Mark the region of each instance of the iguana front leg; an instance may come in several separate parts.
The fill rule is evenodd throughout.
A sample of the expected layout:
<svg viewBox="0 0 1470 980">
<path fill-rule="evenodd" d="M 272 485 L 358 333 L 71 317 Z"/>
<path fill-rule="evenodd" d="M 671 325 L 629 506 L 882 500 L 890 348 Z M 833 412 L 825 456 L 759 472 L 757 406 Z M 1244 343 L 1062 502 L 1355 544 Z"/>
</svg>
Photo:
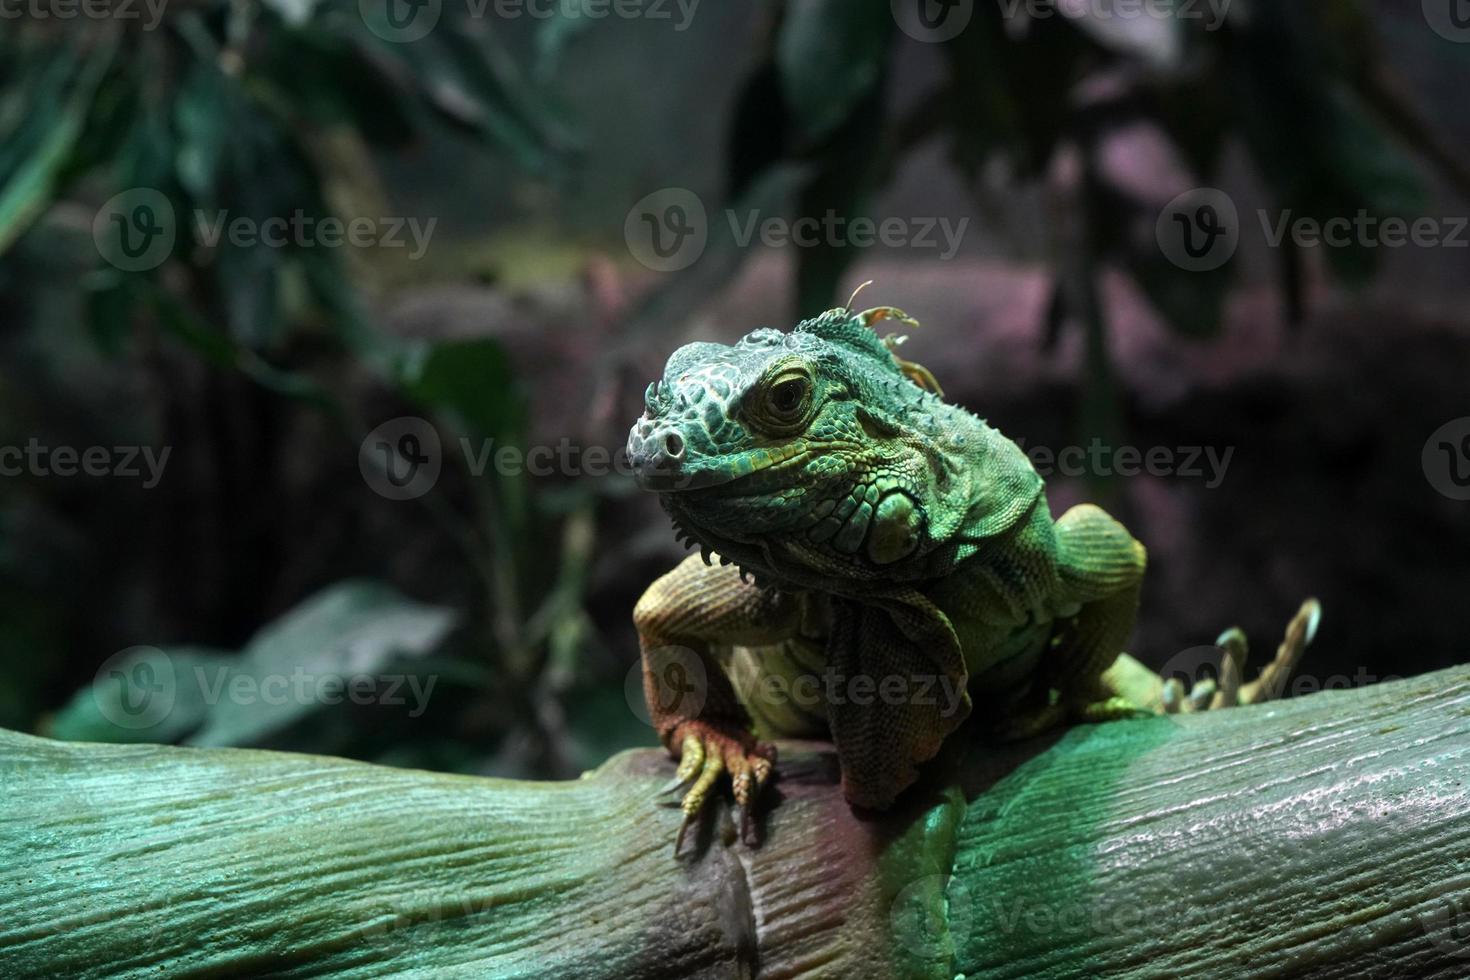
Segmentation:
<svg viewBox="0 0 1470 980">
<path fill-rule="evenodd" d="M 1103 674 L 1122 651 L 1135 622 L 1147 552 L 1121 524 L 1093 504 L 1072 507 L 1053 526 L 1057 580 L 1054 606 L 1071 611 L 1058 620 L 1051 636 L 1039 692 L 1047 696 L 1054 690 L 1058 695 L 1019 713 L 1002 728 L 1007 737 L 1028 737 L 1069 720 L 1098 721 L 1149 713 L 1108 688 Z"/>
<path fill-rule="evenodd" d="M 748 715 L 740 703 L 714 647 L 771 645 L 796 636 L 801 621 L 801 604 L 791 595 L 764 590 L 743 581 L 734 565 L 708 564 L 694 554 L 650 586 L 633 610 L 642 654 L 645 696 L 653 723 L 669 752 L 681 761 L 670 791 L 689 787 L 679 804 L 685 816 L 674 845 L 676 854 L 714 786 L 724 774 L 729 776 L 740 817 L 742 839 L 752 842 L 754 805 L 776 762 L 774 747 L 756 742 Z"/>
</svg>

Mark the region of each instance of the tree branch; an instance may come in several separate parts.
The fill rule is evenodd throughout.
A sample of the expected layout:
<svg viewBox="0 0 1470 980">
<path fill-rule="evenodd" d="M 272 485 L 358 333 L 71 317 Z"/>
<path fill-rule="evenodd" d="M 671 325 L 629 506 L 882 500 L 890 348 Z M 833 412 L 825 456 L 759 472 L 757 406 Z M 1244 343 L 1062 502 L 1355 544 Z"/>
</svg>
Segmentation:
<svg viewBox="0 0 1470 980">
<path fill-rule="evenodd" d="M 626 752 L 578 782 L 526 783 L 398 770 L 327 758 L 255 751 L 68 744 L 0 731 L 0 975 L 379 976 L 401 972 L 488 977 L 954 977 L 1391 975 L 1465 976 L 1470 956 L 1470 667 L 1419 678 L 1252 707 L 1081 728 L 1023 745 L 975 747 L 940 760 L 898 813 L 864 819 L 842 803 L 834 758 L 824 745 L 787 743 L 759 849 L 736 844 L 726 811 L 707 821 L 696 858 L 673 859 L 671 845 L 680 813 L 652 806 L 673 765 L 655 751 Z"/>
</svg>

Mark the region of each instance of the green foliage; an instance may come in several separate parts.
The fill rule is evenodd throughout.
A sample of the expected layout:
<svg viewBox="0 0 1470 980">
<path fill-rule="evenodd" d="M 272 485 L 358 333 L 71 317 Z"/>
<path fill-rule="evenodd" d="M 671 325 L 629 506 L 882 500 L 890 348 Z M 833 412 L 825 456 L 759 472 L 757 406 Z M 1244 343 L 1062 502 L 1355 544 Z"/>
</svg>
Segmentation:
<svg viewBox="0 0 1470 980">
<path fill-rule="evenodd" d="M 1343 0 L 1311 7 L 1263 3 L 1228 5 L 1218 23 L 1194 4 L 1187 16 L 1127 15 L 1084 5 L 1066 16 L 1054 5 L 1031 17 L 1027 3 L 975 3 L 967 25 L 948 41 L 919 47 L 938 50 L 944 74 L 931 89 L 908 94 L 883 91 L 898 47 L 915 44 L 894 28 L 889 4 L 788 0 L 773 3 L 769 44 L 758 50 L 729 122 L 729 199 L 738 201 L 764 177 L 796 164 L 807 169 L 786 207 L 793 217 L 820 217 L 830 208 L 849 218 L 860 216 L 906 155 L 933 138 L 943 140 L 956 171 L 972 186 L 999 173 L 1018 183 L 1054 182 L 1058 169 L 1082 176 L 1068 189 L 1080 233 L 1057 245 L 1057 296 L 1090 292 L 1071 277 L 1095 278 L 1104 264 L 1120 267 L 1135 280 L 1167 322 L 1188 335 L 1207 335 L 1217 330 L 1235 262 L 1207 272 L 1186 271 L 1167 262 L 1153 241 L 1151 224 L 1163 202 L 1141 199 L 1106 174 L 1099 149 L 1123 129 L 1145 127 L 1160 133 L 1197 187 L 1215 182 L 1230 147 L 1243 146 L 1268 189 L 1270 210 L 1300 217 L 1411 214 L 1423 205 L 1414 155 L 1441 166 L 1444 154 L 1383 107 L 1382 69 L 1359 3 Z M 854 250 L 818 246 L 797 256 L 800 315 L 833 305 Z M 1372 272 L 1376 254 L 1370 243 L 1332 249 L 1330 272 L 1352 284 Z M 1298 289 L 1289 244 L 1283 247 L 1285 290 Z M 1063 304 L 1054 307 L 1053 325 L 1089 317 Z M 1064 152 L 1081 165 L 1057 168 Z"/>
<path fill-rule="evenodd" d="M 432 125 L 445 125 L 498 151 L 518 166 L 553 175 L 568 157 L 569 140 L 494 44 L 448 13 L 428 35 L 412 43 L 391 43 L 372 31 L 348 0 L 258 6 L 212 1 L 167 10 L 157 30 L 140 30 L 123 21 L 79 21 L 62 31 L 27 22 L 0 38 L 3 94 L 0 115 L 0 256 L 55 203 L 71 195 L 96 203 L 134 187 L 158 191 L 172 210 L 178 238 L 162 268 L 129 275 L 157 282 L 174 270 L 166 290 L 211 330 L 244 350 L 267 351 L 283 346 L 291 323 L 313 314 L 344 334 L 361 335 L 358 311 L 341 301 L 347 274 L 342 263 L 291 240 L 281 247 L 211 235 L 203 216 L 227 213 L 230 220 L 301 219 L 314 223 L 333 215 L 334 183 L 365 177 L 332 171 L 326 145 L 344 135 L 368 146 L 402 148 Z M 98 262 L 101 273 L 90 285 L 109 295 L 96 304 L 98 335 L 117 332 L 118 276 Z M 134 288 L 128 297 L 141 311 L 156 310 L 164 295 Z M 229 360 L 236 356 L 212 340 L 209 358 Z"/>
<path fill-rule="evenodd" d="M 259 633 L 236 655 L 199 648 L 142 649 L 123 655 L 94 684 L 79 691 L 50 724 L 49 735 L 68 740 L 111 742 L 177 742 L 214 746 L 252 746 L 310 714 L 342 700 L 354 677 L 374 678 L 374 696 L 385 693 L 377 678 L 414 669 L 407 660 L 419 659 L 439 648 L 456 620 L 453 612 L 413 601 L 376 582 L 344 582 L 310 598 Z M 127 678 L 146 661 L 156 684 L 160 674 L 168 673 L 167 708 L 137 727 L 118 725 L 117 718 L 128 719 L 127 701 L 138 694 Z M 411 689 L 399 683 L 391 698 L 407 698 Z"/>
<path fill-rule="evenodd" d="M 209 221 L 351 218 L 365 207 L 387 208 L 370 154 L 413 148 L 424 136 L 451 133 L 484 149 L 490 162 L 558 181 L 574 153 L 573 138 L 468 10 L 446 5 L 435 28 L 411 43 L 395 43 L 357 0 L 267 0 L 262 5 L 206 0 L 167 8 L 157 29 L 139 30 L 137 22 L 77 20 L 60 29 L 25 20 L 0 37 L 0 291 L 13 288 L 31 306 L 11 340 L 21 349 L 44 345 L 43 363 L 65 371 L 86 363 L 88 378 L 23 379 L 0 391 L 6 439 L 105 444 L 191 442 L 181 496 L 261 507 L 293 476 L 228 441 L 233 433 L 258 432 L 266 452 L 299 410 L 321 412 L 337 455 L 352 460 L 365 430 L 361 392 L 343 384 L 366 374 L 384 397 L 433 421 L 446 446 L 444 486 L 418 503 L 398 504 L 431 528 L 431 554 L 458 555 L 464 642 L 445 646 L 449 610 L 418 605 L 378 583 L 344 582 L 296 608 L 235 652 L 195 646 L 164 646 L 181 684 L 168 717 L 143 731 L 113 725 L 101 700 L 118 693 L 102 678 L 43 726 L 66 738 L 261 745 L 289 730 L 293 746 L 459 768 L 483 767 L 486 745 L 448 757 L 428 738 L 407 752 L 387 732 L 353 731 L 346 712 L 321 710 L 320 701 L 239 705 L 216 688 L 294 671 L 375 673 L 445 647 L 432 672 L 458 680 L 434 724 L 449 729 L 497 698 L 491 740 L 537 724 L 524 707 L 552 665 L 565 671 L 567 649 L 583 644 L 582 574 L 591 544 L 587 493 L 544 504 L 530 494 L 525 477 L 484 473 L 457 450 L 458 438 L 524 443 L 525 401 L 503 351 L 489 338 L 438 343 L 380 332 L 357 285 L 364 270 L 331 247 L 235 240 Z M 6 668 L 18 697 L 0 700 L 0 723 L 25 726 L 77 632 L 59 610 L 96 581 L 68 579 L 68 568 L 105 568 L 116 577 L 143 547 L 166 555 L 169 545 L 127 526 L 94 538 L 78 515 L 57 513 L 57 486 L 8 481 L 0 498 L 0 521 L 22 529 L 0 553 L 0 620 L 18 662 Z M 256 609 L 272 586 L 269 544 L 249 536 L 199 542 L 204 566 L 223 551 L 222 594 L 191 610 L 184 595 L 148 596 L 183 619 L 185 638 L 219 635 L 223 613 Z M 134 271 L 111 261 L 73 225 L 115 195 L 141 188 L 159 196 L 177 239 L 157 264 Z M 154 395 L 123 419 L 105 377 L 110 363 L 119 377 L 143 376 Z M 126 494 L 97 493 L 103 516 L 128 509 Z M 165 589 L 168 574 L 147 577 L 149 592 Z M 71 432 L 56 432 L 53 419 L 75 417 Z M 87 640 L 112 643 L 116 623 Z"/>
</svg>

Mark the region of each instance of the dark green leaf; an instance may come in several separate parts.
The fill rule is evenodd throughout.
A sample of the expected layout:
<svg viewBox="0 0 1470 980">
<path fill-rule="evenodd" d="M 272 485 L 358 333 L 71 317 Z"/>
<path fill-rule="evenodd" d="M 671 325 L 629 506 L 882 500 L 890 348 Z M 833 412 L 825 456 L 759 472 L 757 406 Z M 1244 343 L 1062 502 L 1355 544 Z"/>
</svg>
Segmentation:
<svg viewBox="0 0 1470 980">
<path fill-rule="evenodd" d="M 785 99 L 799 143 L 806 147 L 815 146 L 831 135 L 880 85 L 887 60 L 889 42 L 895 27 L 888 3 L 845 0 L 796 0 L 788 5 L 777 43 L 777 57 Z"/>
<path fill-rule="evenodd" d="M 187 740 L 194 745 L 251 745 L 310 713 L 330 707 L 329 700 L 343 701 L 346 685 L 357 676 L 379 677 L 401 658 L 423 656 L 437 649 L 457 620 L 452 610 L 418 603 L 377 582 L 353 581 L 341 583 L 312 597 L 257 634 L 225 672 L 206 679 L 206 695 L 215 693 L 202 727 Z M 231 686 L 244 695 L 229 696 Z M 409 697 L 406 689 L 396 696 Z"/>
</svg>

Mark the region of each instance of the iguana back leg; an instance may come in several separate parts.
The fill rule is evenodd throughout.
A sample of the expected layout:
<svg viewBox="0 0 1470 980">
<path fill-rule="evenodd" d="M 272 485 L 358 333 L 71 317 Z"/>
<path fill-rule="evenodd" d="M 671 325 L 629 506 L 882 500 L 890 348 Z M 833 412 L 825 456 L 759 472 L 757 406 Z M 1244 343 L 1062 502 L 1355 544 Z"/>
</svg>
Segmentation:
<svg viewBox="0 0 1470 980">
<path fill-rule="evenodd" d="M 635 607 L 634 616 L 641 646 L 645 696 L 653 723 L 666 747 L 680 762 L 671 790 L 689 787 L 679 804 L 685 816 L 674 847 L 677 854 L 686 831 L 696 820 L 708 796 L 722 776 L 729 776 L 740 817 L 742 837 L 750 841 L 754 833 L 753 808 L 761 789 L 768 780 L 775 761 L 774 747 L 757 742 L 715 647 L 766 646 L 794 637 L 800 625 L 801 607 L 795 597 L 758 588 L 743 581 L 734 565 L 708 564 L 694 554 L 650 586 Z"/>
</svg>

